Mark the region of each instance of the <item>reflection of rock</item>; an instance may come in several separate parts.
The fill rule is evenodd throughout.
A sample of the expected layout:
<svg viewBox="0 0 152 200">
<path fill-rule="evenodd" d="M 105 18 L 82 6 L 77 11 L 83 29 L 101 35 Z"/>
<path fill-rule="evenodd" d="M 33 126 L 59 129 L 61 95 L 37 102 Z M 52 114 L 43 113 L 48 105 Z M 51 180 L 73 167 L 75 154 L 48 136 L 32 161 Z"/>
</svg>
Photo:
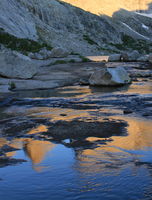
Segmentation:
<svg viewBox="0 0 152 200">
<path fill-rule="evenodd" d="M 79 170 L 85 173 L 86 171 L 91 173 L 104 171 L 109 169 L 110 170 L 114 167 L 117 171 L 124 163 L 126 166 L 126 156 L 128 160 L 128 154 L 133 157 L 133 159 L 138 159 L 138 156 L 142 156 L 140 155 L 146 156 L 146 152 L 148 155 L 148 153 L 145 149 L 149 147 L 152 147 L 152 135 L 150 130 L 152 130 L 152 125 L 151 121 L 146 121 L 139 120 L 132 118 L 131 119 L 127 118 L 128 128 L 128 135 L 123 137 L 121 136 L 115 136 L 111 137 L 111 140 L 107 141 L 102 138 L 94 137 L 90 137 L 86 140 L 93 143 L 97 142 L 98 146 L 97 148 L 91 149 L 76 150 L 76 154 L 77 158 L 79 161 L 80 166 Z M 103 145 L 100 143 L 103 142 L 104 141 L 107 143 Z"/>
<path fill-rule="evenodd" d="M 24 149 L 30 159 L 32 160 L 33 164 L 37 164 L 41 163 L 45 156 L 47 152 L 51 150 L 53 147 L 54 149 L 55 144 L 51 143 L 47 141 L 31 140 L 27 140 L 24 145 Z"/>
<path fill-rule="evenodd" d="M 48 130 L 47 126 L 43 125 L 39 125 L 38 127 L 31 129 L 28 133 L 29 135 L 34 134 L 47 132 Z"/>
<path fill-rule="evenodd" d="M 95 85 L 100 86 L 112 86 L 123 85 L 127 84 L 131 82 L 131 80 L 128 75 L 126 71 L 123 67 L 119 67 L 115 68 L 103 68 L 99 70 L 94 72 L 90 78 L 89 81 L 90 85 L 95 86 Z"/>
<path fill-rule="evenodd" d="M 0 167 L 4 167 L 12 165 L 20 164 L 21 163 L 26 162 L 26 160 L 21 159 L 17 159 L 6 157 L 0 157 Z"/>
</svg>

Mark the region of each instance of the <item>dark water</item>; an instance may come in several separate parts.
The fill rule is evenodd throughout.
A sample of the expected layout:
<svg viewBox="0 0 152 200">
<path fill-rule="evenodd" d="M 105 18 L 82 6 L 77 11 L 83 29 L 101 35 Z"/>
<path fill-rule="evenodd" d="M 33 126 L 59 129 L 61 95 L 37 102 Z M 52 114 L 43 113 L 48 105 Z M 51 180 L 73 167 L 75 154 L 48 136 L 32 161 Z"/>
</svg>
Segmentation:
<svg viewBox="0 0 152 200">
<path fill-rule="evenodd" d="M 18 93 L 12 103 L 6 107 L 1 109 L 0 147 L 7 145 L 20 150 L 8 151 L 5 156 L 11 158 L 27 160 L 26 162 L 0 167 L 0 200 L 43 200 L 51 200 L 65 199 L 74 200 L 91 200 L 95 199 L 100 200 L 152 200 L 152 120 L 151 116 L 142 116 L 143 112 L 151 112 L 152 94 L 152 90 L 151 81 L 143 83 L 139 82 L 127 87 L 106 89 L 83 87 L 78 86 L 61 88 L 56 90 Z M 133 113 L 124 116 L 123 109 L 129 105 L 133 109 Z M 145 110 L 141 105 L 137 105 L 140 99 L 145 105 Z M 26 124 L 21 123 L 25 120 Z M 21 134 L 25 134 L 22 138 Z M 48 120 L 46 124 L 45 120 Z"/>
</svg>

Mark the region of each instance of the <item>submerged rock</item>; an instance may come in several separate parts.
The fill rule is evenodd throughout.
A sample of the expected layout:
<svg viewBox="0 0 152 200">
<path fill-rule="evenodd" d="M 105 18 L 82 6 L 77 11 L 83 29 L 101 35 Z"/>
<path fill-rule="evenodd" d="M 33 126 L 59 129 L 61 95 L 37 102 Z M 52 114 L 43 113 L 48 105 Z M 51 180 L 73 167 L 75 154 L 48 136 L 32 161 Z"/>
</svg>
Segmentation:
<svg viewBox="0 0 152 200">
<path fill-rule="evenodd" d="M 89 80 L 90 85 L 95 86 L 95 85 L 98 86 L 116 86 L 123 85 L 131 83 L 131 80 L 128 74 L 124 68 L 122 67 L 119 67 L 115 68 L 105 68 L 95 71 L 91 76 Z"/>
</svg>

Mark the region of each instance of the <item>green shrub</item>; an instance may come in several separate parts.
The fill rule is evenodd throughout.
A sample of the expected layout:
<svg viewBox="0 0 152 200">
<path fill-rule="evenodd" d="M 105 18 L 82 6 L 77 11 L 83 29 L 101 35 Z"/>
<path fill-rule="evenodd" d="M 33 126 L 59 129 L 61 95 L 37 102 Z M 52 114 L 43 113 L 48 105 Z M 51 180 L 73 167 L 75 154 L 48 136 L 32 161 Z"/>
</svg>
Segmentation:
<svg viewBox="0 0 152 200">
<path fill-rule="evenodd" d="M 118 49 L 121 50 L 126 50 L 130 49 L 137 50 L 141 53 L 143 52 L 150 53 L 151 51 L 150 46 L 152 46 L 152 43 L 150 43 L 145 40 L 138 39 L 136 40 L 130 36 L 124 34 L 122 37 L 122 42 L 124 43 L 120 44 L 114 44 L 110 43 L 110 45 L 114 46 Z"/>
<path fill-rule="evenodd" d="M 12 90 L 16 88 L 16 84 L 14 82 L 10 82 L 9 85 L 9 90 Z"/>
<path fill-rule="evenodd" d="M 73 59 L 69 60 L 69 63 L 73 63 L 77 62 Z"/>
<path fill-rule="evenodd" d="M 39 43 L 35 41 L 28 39 L 18 38 L 10 34 L 5 32 L 4 30 L 0 29 L 0 44 L 2 44 L 6 47 L 11 49 L 14 50 L 21 52 L 25 54 L 28 54 L 28 52 L 34 52 L 32 53 L 40 51 L 41 48 L 45 47 L 49 50 L 50 50 L 53 48 L 44 43 Z"/>
<path fill-rule="evenodd" d="M 63 60 L 58 60 L 54 62 L 53 65 L 60 64 L 67 64 L 67 61 Z"/>
<path fill-rule="evenodd" d="M 99 45 L 94 41 L 87 35 L 83 35 L 83 39 L 87 41 L 90 45 Z"/>
<path fill-rule="evenodd" d="M 80 56 L 80 57 L 82 60 L 82 62 L 91 62 L 91 60 L 83 56 Z"/>
</svg>

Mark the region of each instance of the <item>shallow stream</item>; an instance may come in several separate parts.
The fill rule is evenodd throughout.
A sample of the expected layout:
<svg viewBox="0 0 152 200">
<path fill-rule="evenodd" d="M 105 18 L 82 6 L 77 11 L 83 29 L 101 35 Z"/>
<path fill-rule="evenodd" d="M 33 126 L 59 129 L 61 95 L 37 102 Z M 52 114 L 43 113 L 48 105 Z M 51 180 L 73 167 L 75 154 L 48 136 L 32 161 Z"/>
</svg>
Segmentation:
<svg viewBox="0 0 152 200">
<path fill-rule="evenodd" d="M 0 108 L 0 146 L 3 150 L 0 158 L 5 157 L 10 159 L 0 160 L 0 200 L 51 200 L 49 199 L 57 200 L 61 199 L 68 200 L 90 200 L 94 199 L 99 200 L 152 200 L 152 81 L 135 82 L 130 86 L 119 88 L 90 88 L 87 86 L 75 86 L 60 88 L 55 90 L 23 92 L 18 92 L 7 106 Z M 130 111 L 124 115 L 124 110 Z"/>
</svg>

